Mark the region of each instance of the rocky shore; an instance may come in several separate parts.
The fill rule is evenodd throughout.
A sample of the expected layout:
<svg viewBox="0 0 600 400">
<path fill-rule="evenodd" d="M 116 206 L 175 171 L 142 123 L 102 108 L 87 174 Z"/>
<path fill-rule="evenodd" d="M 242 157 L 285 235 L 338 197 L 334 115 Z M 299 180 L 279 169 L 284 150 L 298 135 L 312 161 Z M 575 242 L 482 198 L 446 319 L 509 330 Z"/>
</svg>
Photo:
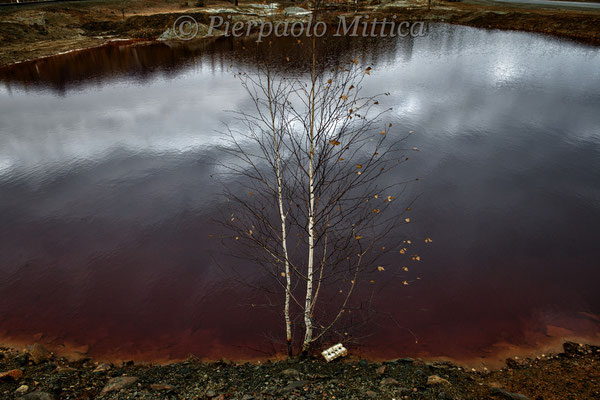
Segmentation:
<svg viewBox="0 0 600 400">
<path fill-rule="evenodd" d="M 281 2 L 276 9 L 266 9 L 259 4 L 242 2 L 238 8 L 227 2 L 213 1 L 202 7 L 196 7 L 202 2 L 194 1 L 154 0 L 111 0 L 56 3 L 0 7 L 0 67 L 19 62 L 102 45 L 115 40 L 152 41 L 163 38 L 178 17 L 184 15 L 191 15 L 201 23 L 207 24 L 211 15 L 233 15 L 237 20 L 260 19 L 282 20 L 303 18 L 299 15 L 291 16 L 285 13 L 285 7 L 308 6 L 302 3 Z M 370 15 L 381 18 L 396 15 L 399 20 L 410 21 L 440 22 L 492 29 L 516 30 L 542 33 L 596 44 L 600 44 L 600 10 L 590 10 L 548 9 L 531 4 L 527 6 L 494 3 L 487 0 L 446 1 L 434 0 L 430 10 L 427 0 L 371 0 L 358 5 L 330 5 L 321 17 L 336 24 L 338 16 Z"/>
<path fill-rule="evenodd" d="M 90 399 L 235 399 L 240 400 L 263 399 L 510 399 L 514 400 L 569 399 L 600 399 L 600 347 L 566 342 L 562 353 L 538 356 L 534 359 L 508 358 L 505 367 L 496 371 L 468 369 L 448 362 L 427 362 L 418 359 L 404 358 L 380 363 L 348 358 L 327 363 L 319 358 L 294 359 L 274 362 L 234 363 L 225 359 L 218 362 L 206 363 L 192 357 L 185 361 L 166 365 L 140 365 L 130 362 L 115 365 L 96 362 L 84 356 L 72 361 L 57 357 L 38 343 L 22 351 L 0 348 L 0 398 L 31 400 Z"/>
</svg>

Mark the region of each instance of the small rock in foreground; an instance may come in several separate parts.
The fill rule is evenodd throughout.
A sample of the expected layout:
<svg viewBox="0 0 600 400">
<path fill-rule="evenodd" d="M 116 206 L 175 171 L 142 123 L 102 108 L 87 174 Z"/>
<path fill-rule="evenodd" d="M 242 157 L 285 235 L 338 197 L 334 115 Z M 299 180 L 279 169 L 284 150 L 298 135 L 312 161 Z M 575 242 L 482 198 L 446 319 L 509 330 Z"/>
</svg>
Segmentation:
<svg viewBox="0 0 600 400">
<path fill-rule="evenodd" d="M 500 388 L 493 388 L 492 390 L 492 394 L 497 396 L 501 396 L 506 399 L 513 400 L 531 400 L 526 396 L 521 394 L 513 393 L 512 393 Z"/>
<path fill-rule="evenodd" d="M 54 396 L 48 393 L 39 391 L 35 391 L 25 395 L 19 398 L 19 400 L 55 400 Z"/>
<path fill-rule="evenodd" d="M 29 354 L 31 358 L 35 364 L 39 364 L 46 361 L 50 360 L 52 356 L 52 353 L 48 351 L 45 347 L 38 343 L 35 343 L 29 350 Z"/>
<path fill-rule="evenodd" d="M 19 380 L 22 376 L 24 372 L 18 369 L 14 369 L 12 370 L 0 373 L 0 381 L 3 380 L 11 380 L 15 381 Z"/>
<path fill-rule="evenodd" d="M 29 386 L 25 385 L 22 385 L 16 389 L 15 392 L 17 394 L 25 394 L 29 390 Z"/>
<path fill-rule="evenodd" d="M 114 391 L 118 391 L 131 386 L 137 382 L 138 378 L 134 377 L 124 376 L 122 377 L 118 377 L 110 379 L 107 384 L 103 389 L 101 393 L 103 394 Z"/>
<path fill-rule="evenodd" d="M 380 383 L 380 385 L 385 386 L 394 385 L 398 385 L 399 383 L 396 379 L 389 377 L 391 378 L 384 378 Z"/>
<path fill-rule="evenodd" d="M 447 380 L 438 376 L 439 375 L 432 375 L 427 378 L 427 385 L 431 385 L 444 384 L 451 385 L 451 383 Z"/>
<path fill-rule="evenodd" d="M 164 384 L 151 384 L 150 387 L 151 390 L 156 391 L 174 391 L 175 389 L 175 387 L 170 385 Z"/>
</svg>

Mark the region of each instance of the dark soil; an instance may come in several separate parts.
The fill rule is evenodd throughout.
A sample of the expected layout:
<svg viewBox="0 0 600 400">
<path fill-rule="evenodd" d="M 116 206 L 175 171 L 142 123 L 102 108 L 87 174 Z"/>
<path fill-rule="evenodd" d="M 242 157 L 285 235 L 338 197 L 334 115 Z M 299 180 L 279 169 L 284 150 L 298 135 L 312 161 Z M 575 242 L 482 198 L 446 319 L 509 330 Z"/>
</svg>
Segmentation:
<svg viewBox="0 0 600 400">
<path fill-rule="evenodd" d="M 318 358 L 296 359 L 285 361 L 236 364 L 226 360 L 210 363 L 204 363 L 192 357 L 186 361 L 167 365 L 136 365 L 131 362 L 120 365 L 101 364 L 84 357 L 76 361 L 69 362 L 63 358 L 57 358 L 38 344 L 23 352 L 0 348 L 0 398 L 5 399 L 143 399 L 363 399 L 537 399 L 572 399 L 583 400 L 600 398 L 600 347 L 565 343 L 563 353 L 538 357 L 534 359 L 509 359 L 503 369 L 496 371 L 469 370 L 448 362 L 426 362 L 407 358 L 380 363 L 347 359 L 327 363 Z"/>
</svg>

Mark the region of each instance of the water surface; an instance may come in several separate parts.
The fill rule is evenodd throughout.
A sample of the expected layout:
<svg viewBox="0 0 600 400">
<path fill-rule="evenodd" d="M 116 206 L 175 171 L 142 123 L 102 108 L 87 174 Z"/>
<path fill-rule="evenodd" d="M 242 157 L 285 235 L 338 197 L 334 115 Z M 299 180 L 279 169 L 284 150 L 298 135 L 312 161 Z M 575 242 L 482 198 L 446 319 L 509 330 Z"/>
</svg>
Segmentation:
<svg viewBox="0 0 600 400">
<path fill-rule="evenodd" d="M 279 350 L 269 339 L 280 334 L 278 314 L 254 305 L 265 302 L 260 294 L 226 280 L 217 264 L 222 254 L 209 238 L 221 188 L 211 177 L 215 170 L 210 161 L 223 137 L 217 131 L 232 117 L 225 110 L 247 109 L 250 101 L 231 72 L 251 68 L 253 57 L 248 43 L 220 40 L 193 45 L 112 46 L 45 59 L 1 71 L 0 96 L 0 334 L 7 341 L 42 342 L 86 348 L 93 356 L 147 359 L 186 357 L 190 352 L 202 357 L 261 357 Z M 397 40 L 339 40 L 327 52 L 330 62 L 357 57 L 374 68 L 366 89 L 372 93 L 388 91 L 397 133 L 415 132 L 409 144 L 420 149 L 395 178 L 420 178 L 408 195 L 417 197 L 406 234 L 413 236 L 422 261 L 411 265 L 408 287 L 398 278 L 386 278 L 378 285 L 376 305 L 381 316 L 353 352 L 387 358 L 410 355 L 493 358 L 506 346 L 536 346 L 572 336 L 598 340 L 600 305 L 597 284 L 600 274 L 600 105 L 600 49 L 533 34 L 433 25 L 428 37 Z M 293 49 L 288 41 L 274 44 L 293 54 L 298 72 L 303 68 L 302 48 Z M 421 240 L 427 236 L 434 242 L 426 247 Z"/>
</svg>

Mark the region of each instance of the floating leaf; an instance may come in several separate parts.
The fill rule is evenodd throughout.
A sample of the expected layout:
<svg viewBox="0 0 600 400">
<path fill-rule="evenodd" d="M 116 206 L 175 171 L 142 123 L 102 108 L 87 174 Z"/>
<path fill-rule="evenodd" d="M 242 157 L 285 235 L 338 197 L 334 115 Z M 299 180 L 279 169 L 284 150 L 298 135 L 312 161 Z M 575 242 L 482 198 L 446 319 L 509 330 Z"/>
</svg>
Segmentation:
<svg viewBox="0 0 600 400">
<path fill-rule="evenodd" d="M 289 57 L 288 57 L 286 57 L 286 61 L 288 61 L 289 63 L 290 59 Z"/>
<path fill-rule="evenodd" d="M 410 222 L 410 218 L 405 218 L 405 222 L 409 223 Z"/>
<path fill-rule="evenodd" d="M 339 97 L 343 100 L 347 100 L 347 96 L 345 95 L 343 95 Z"/>
<path fill-rule="evenodd" d="M 376 105 L 380 103 L 377 101 L 374 102 L 375 106 Z"/>
<path fill-rule="evenodd" d="M 387 132 L 384 130 L 383 129 L 380 133 L 382 134 L 380 135 L 386 135 Z"/>
<path fill-rule="evenodd" d="M 378 198 L 378 194 L 375 194 L 374 197 L 376 200 Z"/>
<path fill-rule="evenodd" d="M 379 266 L 377 267 L 378 271 L 385 271 L 384 267 L 383 266 Z"/>
<path fill-rule="evenodd" d="M 403 267 L 401 268 L 405 271 L 408 271 L 409 270 L 408 267 Z"/>
<path fill-rule="evenodd" d="M 332 79 L 328 79 L 327 83 L 330 84 L 332 83 Z"/>
<path fill-rule="evenodd" d="M 380 210 L 376 208 L 377 209 L 373 209 L 373 212 L 376 213 L 380 213 L 381 210 Z"/>
<path fill-rule="evenodd" d="M 356 236 L 355 239 L 358 240 L 362 239 L 362 236 Z"/>
<path fill-rule="evenodd" d="M 284 277 L 286 276 L 286 273 L 285 272 L 281 272 L 281 276 Z"/>
<path fill-rule="evenodd" d="M 340 142 L 336 140 L 333 139 L 329 141 L 330 144 L 334 146 L 340 145 Z"/>
<path fill-rule="evenodd" d="M 388 196 L 387 199 L 388 202 L 390 202 L 394 199 L 396 198 L 393 196 Z"/>
<path fill-rule="evenodd" d="M 404 249 L 402 249 L 398 252 L 400 252 L 400 254 L 405 254 L 406 250 L 407 249 L 402 248 Z"/>
<path fill-rule="evenodd" d="M 361 164 L 357 164 L 356 167 L 360 169 L 361 167 L 362 169 L 362 165 Z"/>
<path fill-rule="evenodd" d="M 404 286 L 405 285 L 408 285 L 408 283 L 406 280 L 402 282 Z"/>
</svg>

